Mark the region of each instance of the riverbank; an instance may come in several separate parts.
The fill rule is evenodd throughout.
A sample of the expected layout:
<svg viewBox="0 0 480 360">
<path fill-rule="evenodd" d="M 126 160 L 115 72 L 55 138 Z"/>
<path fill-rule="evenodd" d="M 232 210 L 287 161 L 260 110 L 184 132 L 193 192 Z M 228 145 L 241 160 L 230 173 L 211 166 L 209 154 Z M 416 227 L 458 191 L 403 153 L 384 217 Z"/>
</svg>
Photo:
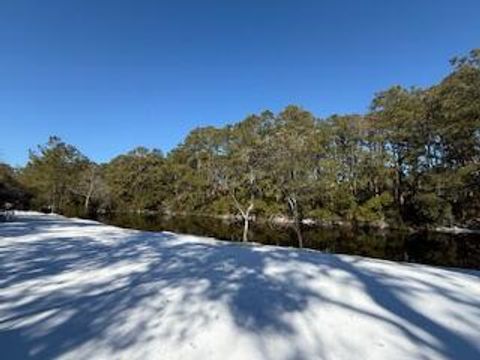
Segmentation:
<svg viewBox="0 0 480 360">
<path fill-rule="evenodd" d="M 357 221 L 341 219 L 333 220 L 329 220 L 307 217 L 302 220 L 303 225 L 309 227 L 334 228 L 336 227 L 345 228 L 365 228 L 376 229 L 382 231 L 402 231 L 410 233 L 432 232 L 434 233 L 457 234 L 471 234 L 480 235 L 480 229 L 478 226 L 473 227 L 465 225 L 439 226 L 432 225 L 414 226 L 401 223 L 396 225 L 383 220 L 371 221 Z M 132 213 L 150 216 L 162 215 L 172 217 L 194 217 L 215 219 L 233 223 L 234 222 L 243 223 L 243 219 L 241 215 L 227 214 L 205 214 L 182 212 L 168 212 L 164 213 L 159 211 L 145 210 L 132 210 L 130 211 L 117 211 L 112 213 L 124 213 L 128 214 Z M 287 227 L 293 225 L 294 221 L 286 216 L 276 215 L 278 216 L 260 217 L 253 215 L 250 219 L 251 223 L 268 224 L 281 227 Z M 99 213 L 100 216 L 108 213 Z"/>
<path fill-rule="evenodd" d="M 91 221 L 25 212 L 18 213 L 14 222 L 0 224 L 0 345 L 7 359 L 43 358 L 214 359 L 403 359 L 407 358 L 476 359 L 480 357 L 480 311 L 480 271 L 468 271 L 376 260 L 353 256 L 325 254 L 313 251 L 222 242 L 211 238 L 123 229 Z"/>
</svg>

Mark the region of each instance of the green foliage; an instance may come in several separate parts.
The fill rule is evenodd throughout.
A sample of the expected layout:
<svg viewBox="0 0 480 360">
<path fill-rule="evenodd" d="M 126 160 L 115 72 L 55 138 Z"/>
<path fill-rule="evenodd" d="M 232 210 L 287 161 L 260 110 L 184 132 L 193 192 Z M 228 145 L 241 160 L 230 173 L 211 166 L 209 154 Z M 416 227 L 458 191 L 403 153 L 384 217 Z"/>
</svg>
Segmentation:
<svg viewBox="0 0 480 360">
<path fill-rule="evenodd" d="M 76 185 L 82 171 L 88 163 L 88 159 L 73 146 L 65 143 L 59 137 L 51 137 L 45 146 L 39 146 L 37 151 L 30 151 L 30 157 L 29 161 L 21 175 L 21 179 L 34 195 L 33 203 L 36 207 L 43 208 L 47 208 L 53 211 L 61 211 L 71 204 L 75 204 L 78 200 L 75 191 Z"/>
<path fill-rule="evenodd" d="M 269 219 L 270 217 L 285 213 L 285 205 L 277 202 L 260 199 L 259 199 L 255 201 L 254 213 L 259 216 L 264 218 L 265 219 Z"/>
<path fill-rule="evenodd" d="M 324 221 L 336 221 L 341 219 L 340 217 L 331 211 L 327 209 L 323 208 L 318 208 L 311 210 L 308 212 L 306 217 L 309 218 L 316 219 Z"/>
<path fill-rule="evenodd" d="M 363 204 L 359 206 L 355 209 L 355 219 L 361 221 L 366 222 L 370 222 L 381 221 L 385 220 L 385 214 L 390 206 L 393 204 L 393 198 L 391 194 L 387 192 L 385 192 L 380 195 L 369 199 Z"/>
<path fill-rule="evenodd" d="M 203 213 L 209 214 L 212 215 L 229 215 L 235 212 L 235 209 L 228 197 L 221 197 L 212 201 L 212 202 L 205 206 Z"/>
<path fill-rule="evenodd" d="M 450 224 L 452 215 L 451 209 L 451 205 L 439 197 L 434 193 L 421 193 L 415 195 L 412 199 L 413 215 L 415 215 L 417 223 L 422 223 L 443 224 L 443 223 Z"/>
<path fill-rule="evenodd" d="M 30 195 L 27 190 L 18 180 L 18 176 L 15 170 L 6 164 L 0 163 L 0 208 L 4 206 L 7 202 L 11 204 L 18 208 L 24 208 L 28 206 L 30 199 Z"/>
<path fill-rule="evenodd" d="M 114 206 L 125 209 L 148 210 L 156 210 L 161 209 L 166 196 L 166 190 L 168 186 L 167 180 L 165 174 L 164 159 L 162 153 L 157 150 L 149 150 L 143 147 L 139 147 L 124 155 L 121 155 L 112 160 L 105 168 L 105 180 L 114 201 Z"/>
<path fill-rule="evenodd" d="M 299 231 L 302 218 L 309 217 L 325 220 L 345 219 L 366 222 L 384 221 L 413 224 L 445 224 L 474 222 L 480 215 L 480 49 L 474 49 L 466 56 L 453 59 L 451 73 L 436 85 L 423 89 L 394 86 L 376 94 L 372 101 L 370 112 L 364 115 L 352 114 L 334 115 L 326 119 L 316 119 L 312 113 L 292 104 L 277 114 L 268 111 L 250 115 L 240 122 L 219 128 L 205 127 L 192 130 L 182 143 L 166 156 L 158 151 L 139 147 L 102 165 L 94 164 L 75 148 L 54 137 L 30 155 L 30 162 L 19 173 L 7 167 L 0 167 L 0 201 L 25 199 L 26 189 L 33 195 L 31 206 L 42 207 L 61 212 L 107 210 L 152 210 L 176 212 L 241 215 L 247 223 L 251 215 L 267 218 L 280 215 L 292 217 Z"/>
</svg>

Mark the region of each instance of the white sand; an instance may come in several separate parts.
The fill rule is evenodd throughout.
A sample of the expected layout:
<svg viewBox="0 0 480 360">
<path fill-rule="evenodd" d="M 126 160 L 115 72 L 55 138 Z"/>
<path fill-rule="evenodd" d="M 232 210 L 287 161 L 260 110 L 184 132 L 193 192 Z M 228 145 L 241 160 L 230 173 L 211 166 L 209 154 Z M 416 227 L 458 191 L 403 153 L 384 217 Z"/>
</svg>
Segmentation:
<svg viewBox="0 0 480 360">
<path fill-rule="evenodd" d="M 5 359 L 43 359 L 58 358 L 81 359 L 427 359 L 480 359 L 480 272 L 456 270 L 368 259 L 359 257 L 330 255 L 313 251 L 234 244 L 192 236 L 126 230 L 89 221 L 22 212 L 14 222 L 0 224 L 0 358 Z"/>
</svg>

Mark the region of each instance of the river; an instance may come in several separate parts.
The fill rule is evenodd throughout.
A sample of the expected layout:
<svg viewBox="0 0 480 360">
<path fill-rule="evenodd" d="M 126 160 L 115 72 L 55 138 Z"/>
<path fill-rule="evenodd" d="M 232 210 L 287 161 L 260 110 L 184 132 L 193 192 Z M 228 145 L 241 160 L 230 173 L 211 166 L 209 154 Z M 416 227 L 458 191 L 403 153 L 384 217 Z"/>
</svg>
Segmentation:
<svg viewBox="0 0 480 360">
<path fill-rule="evenodd" d="M 423 232 L 413 233 L 398 231 L 361 228 L 305 226 L 302 231 L 304 238 L 304 247 L 330 253 L 357 255 L 388 260 L 418 263 L 440 266 L 480 269 L 480 234 L 449 234 L 434 232 Z M 169 231 L 179 233 L 207 236 L 230 241 L 241 241 L 242 235 L 242 224 L 215 218 L 200 216 L 174 216 L 116 213 L 97 217 L 102 222 L 122 227 L 153 231 Z M 263 244 L 294 247 L 298 246 L 296 235 L 290 228 L 274 226 L 266 223 L 252 223 L 249 234 L 249 241 Z"/>
</svg>

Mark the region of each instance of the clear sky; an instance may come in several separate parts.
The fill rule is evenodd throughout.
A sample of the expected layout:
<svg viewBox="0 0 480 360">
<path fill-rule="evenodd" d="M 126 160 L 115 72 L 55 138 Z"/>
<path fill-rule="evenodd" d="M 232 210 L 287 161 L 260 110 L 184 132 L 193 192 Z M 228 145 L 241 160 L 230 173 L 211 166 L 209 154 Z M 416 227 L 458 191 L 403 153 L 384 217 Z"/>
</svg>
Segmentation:
<svg viewBox="0 0 480 360">
<path fill-rule="evenodd" d="M 291 0 L 162 1 L 158 0 L 0 0 L 0 159 L 15 165 L 25 164 L 28 149 L 46 141 L 49 135 L 58 135 L 96 161 L 105 161 L 138 145 L 170 150 L 195 126 L 220 125 L 241 120 L 248 114 L 267 109 L 278 111 L 288 104 L 298 104 L 322 117 L 333 113 L 366 112 L 373 93 L 395 84 L 426 86 L 441 79 L 449 70 L 448 59 L 480 45 L 480 0 Z"/>
</svg>

